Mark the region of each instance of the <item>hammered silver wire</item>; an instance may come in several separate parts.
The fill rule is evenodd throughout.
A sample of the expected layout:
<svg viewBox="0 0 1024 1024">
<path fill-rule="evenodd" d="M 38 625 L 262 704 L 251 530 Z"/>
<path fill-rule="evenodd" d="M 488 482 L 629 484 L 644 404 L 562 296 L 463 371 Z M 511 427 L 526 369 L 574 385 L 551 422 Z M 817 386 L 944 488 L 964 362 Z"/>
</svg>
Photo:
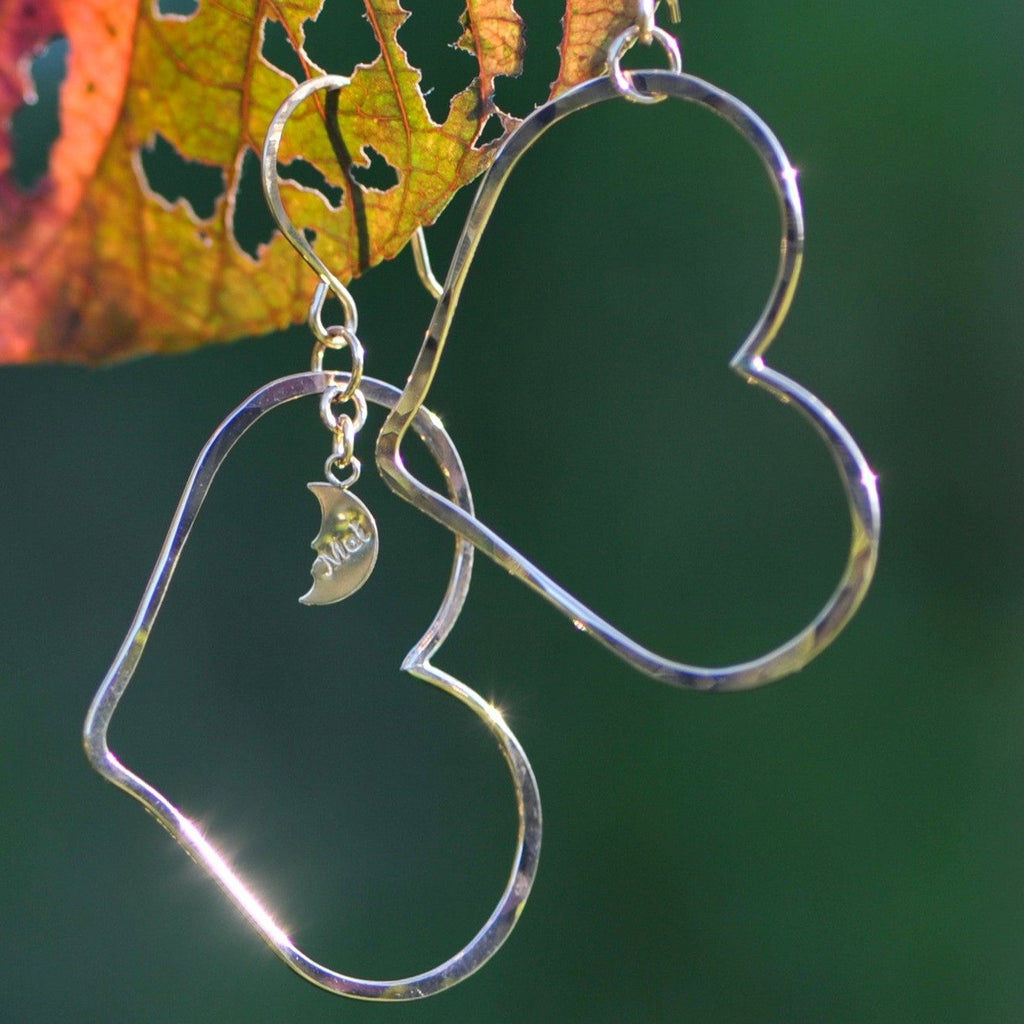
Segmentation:
<svg viewBox="0 0 1024 1024">
<path fill-rule="evenodd" d="M 793 299 L 802 262 L 804 223 L 796 171 L 772 130 L 753 110 L 719 87 L 688 74 L 659 70 L 629 71 L 635 89 L 646 95 L 672 97 L 709 109 L 734 127 L 754 148 L 768 172 L 780 206 L 782 225 L 778 273 L 762 314 L 729 364 L 742 377 L 800 412 L 823 439 L 834 460 L 844 488 L 851 519 L 851 538 L 848 558 L 837 587 L 811 622 L 783 644 L 754 660 L 721 667 L 701 667 L 664 657 L 638 643 L 578 600 L 478 518 L 464 511 L 410 473 L 404 464 L 401 447 L 413 418 L 430 391 L 475 252 L 509 174 L 525 151 L 556 122 L 576 112 L 622 96 L 612 76 L 590 80 L 534 110 L 502 144 L 476 192 L 431 322 L 403 393 L 377 438 L 377 465 L 389 486 L 411 504 L 461 536 L 556 607 L 577 627 L 639 671 L 672 685 L 697 690 L 737 690 L 760 686 L 797 671 L 820 653 L 850 621 L 865 595 L 876 568 L 880 529 L 880 510 L 876 477 L 850 433 L 823 402 L 801 385 L 766 365 L 763 356 L 779 331 Z"/>
<path fill-rule="evenodd" d="M 389 981 L 364 980 L 329 969 L 300 950 L 249 885 L 195 823 L 154 787 L 123 765 L 108 747 L 108 730 L 113 716 L 141 658 L 183 549 L 220 465 L 243 434 L 271 409 L 304 396 L 321 395 L 321 414 L 333 429 L 335 448 L 324 467 L 328 480 L 344 488 L 358 480 L 361 465 L 352 453 L 356 430 L 365 423 L 367 399 L 390 409 L 399 398 L 398 388 L 363 376 L 363 351 L 356 335 L 358 319 L 353 297 L 318 257 L 284 212 L 277 170 L 277 152 L 284 125 L 295 107 L 324 83 L 321 79 L 298 87 L 272 121 L 262 162 L 265 193 L 280 229 L 321 278 L 310 308 L 309 320 L 315 339 L 312 371 L 271 382 L 253 394 L 226 418 L 208 441 L 196 461 L 130 630 L 93 700 L 84 725 L 83 740 L 90 763 L 105 778 L 141 802 L 192 858 L 211 876 L 275 953 L 303 978 L 333 993 L 366 1000 L 397 1001 L 418 999 L 443 991 L 477 971 L 500 948 L 514 927 L 535 879 L 543 824 L 537 783 L 525 753 L 499 710 L 467 686 L 429 662 L 451 630 L 466 600 L 474 552 L 466 541 L 456 538 L 452 570 L 443 601 L 428 629 L 403 660 L 402 669 L 450 694 L 478 715 L 496 739 L 512 776 L 518 814 L 517 840 L 512 869 L 498 904 L 476 935 L 452 957 L 422 974 Z M 472 498 L 459 455 L 439 420 L 424 408 L 414 418 L 414 427 L 440 468 L 453 502 L 472 513 Z M 418 274 L 430 293 L 439 294 L 421 232 L 413 242 Z M 321 370 L 325 350 L 351 350 L 353 366 L 348 374 Z M 324 327 L 321 310 L 330 293 L 343 303 L 344 325 Z M 354 401 L 357 415 L 334 415 L 334 401 Z M 334 468 L 349 468 L 348 478 L 339 481 Z M 339 88 L 349 80 L 334 76 Z"/>
<path fill-rule="evenodd" d="M 313 960 L 297 946 L 250 883 L 243 878 L 194 821 L 152 785 L 121 763 L 108 746 L 109 725 L 140 661 L 189 536 L 217 472 L 235 444 L 262 416 L 285 403 L 347 384 L 344 374 L 307 372 L 273 381 L 253 393 L 223 421 L 200 452 L 177 508 L 155 566 L 129 631 L 93 700 L 84 724 L 83 741 L 90 763 L 106 779 L 140 801 L 187 853 L 211 876 L 277 956 L 308 981 L 331 992 L 364 1000 L 395 1001 L 418 999 L 441 992 L 474 973 L 500 948 L 514 927 L 534 881 L 540 849 L 542 819 L 537 783 L 525 753 L 499 710 L 466 685 L 430 663 L 454 626 L 468 594 L 474 551 L 466 541 L 456 537 L 452 570 L 442 602 L 429 628 L 404 658 L 402 669 L 456 698 L 482 720 L 497 741 L 511 774 L 519 819 L 512 870 L 495 908 L 477 934 L 452 957 L 428 971 L 409 977 L 385 981 L 363 979 L 339 973 Z M 472 514 L 472 498 L 459 454 L 438 419 L 425 408 L 414 415 L 414 428 L 439 466 L 454 504 Z M 362 386 L 369 400 L 390 409 L 400 396 L 397 387 L 366 377 Z"/>
</svg>

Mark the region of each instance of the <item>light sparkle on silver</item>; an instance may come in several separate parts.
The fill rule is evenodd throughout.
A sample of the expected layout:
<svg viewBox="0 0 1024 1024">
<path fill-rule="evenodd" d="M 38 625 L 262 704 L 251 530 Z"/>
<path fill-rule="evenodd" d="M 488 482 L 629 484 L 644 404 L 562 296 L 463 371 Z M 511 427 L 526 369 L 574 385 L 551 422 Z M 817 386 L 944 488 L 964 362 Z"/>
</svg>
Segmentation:
<svg viewBox="0 0 1024 1024">
<path fill-rule="evenodd" d="M 108 730 L 115 711 L 139 663 L 184 548 L 216 473 L 235 444 L 264 414 L 299 397 L 320 395 L 330 386 L 346 387 L 349 382 L 345 373 L 307 372 L 273 381 L 256 391 L 228 416 L 209 439 L 195 463 L 130 629 L 92 702 L 84 726 L 84 746 L 90 762 L 103 777 L 138 800 L 215 881 L 277 955 L 303 978 L 333 993 L 368 1000 L 395 1001 L 422 998 L 447 989 L 476 971 L 498 950 L 516 924 L 534 881 L 540 849 L 541 810 L 537 784 L 525 753 L 500 711 L 469 687 L 430 662 L 452 629 L 465 601 L 471 578 L 473 549 L 464 539 L 456 538 L 452 570 L 443 601 L 431 625 L 403 660 L 402 669 L 456 698 L 478 716 L 496 740 L 510 770 L 518 813 L 517 837 L 510 876 L 494 910 L 476 935 L 452 957 L 420 975 L 388 981 L 368 980 L 345 975 L 318 963 L 298 948 L 251 883 L 242 878 L 202 829 L 169 799 L 119 760 L 108 746 Z M 413 427 L 441 469 L 453 504 L 471 513 L 474 506 L 459 455 L 438 419 L 423 408 L 413 418 Z M 361 384 L 367 400 L 391 409 L 400 394 L 396 387 L 365 377 Z"/>
</svg>

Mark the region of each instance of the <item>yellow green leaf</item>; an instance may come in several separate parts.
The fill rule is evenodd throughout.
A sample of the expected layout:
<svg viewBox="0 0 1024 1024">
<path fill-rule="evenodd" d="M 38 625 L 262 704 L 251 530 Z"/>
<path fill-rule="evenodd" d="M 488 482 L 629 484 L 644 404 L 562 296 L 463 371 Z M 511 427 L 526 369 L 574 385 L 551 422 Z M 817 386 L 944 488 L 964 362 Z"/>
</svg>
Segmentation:
<svg viewBox="0 0 1024 1024">
<path fill-rule="evenodd" d="M 305 53 L 306 29 L 320 14 L 324 0 L 200 0 L 192 15 L 161 14 L 161 0 L 13 0 L 0 11 L 0 361 L 101 360 L 147 352 L 169 352 L 282 328 L 305 317 L 314 281 L 280 232 L 249 252 L 239 242 L 234 217 L 243 183 L 254 170 L 268 124 L 297 81 L 263 55 L 268 30 L 288 41 L 304 78 L 323 73 Z M 433 222 L 456 192 L 485 169 L 497 143 L 479 143 L 489 117 L 498 116 L 505 131 L 515 122 L 494 105 L 495 78 L 521 73 L 525 30 L 512 0 L 468 0 L 455 45 L 475 58 L 478 78 L 453 98 L 443 123 L 435 123 L 426 107 L 419 70 L 411 65 L 398 34 L 410 16 L 397 0 L 364 0 L 363 9 L 379 50 L 376 59 L 355 69 L 332 109 L 322 92 L 301 106 L 285 130 L 280 152 L 284 201 L 294 223 L 312 232 L 320 257 L 343 282 L 401 251 L 417 228 Z M 61 134 L 51 153 L 49 173 L 29 195 L 12 180 L 11 118 L 27 91 L 26 61 L 56 34 L 69 40 L 68 74 L 60 93 Z M 606 41 L 632 18 L 635 0 L 567 2 L 557 92 L 603 68 Z M 193 201 L 150 182 L 149 161 L 157 151 L 172 154 L 183 176 L 198 174 L 211 188 L 209 203 Z M 356 177 L 373 160 L 387 162 L 396 183 L 381 190 L 358 185 Z M 302 168 L 320 173 L 324 185 L 315 188 L 289 180 Z"/>
</svg>

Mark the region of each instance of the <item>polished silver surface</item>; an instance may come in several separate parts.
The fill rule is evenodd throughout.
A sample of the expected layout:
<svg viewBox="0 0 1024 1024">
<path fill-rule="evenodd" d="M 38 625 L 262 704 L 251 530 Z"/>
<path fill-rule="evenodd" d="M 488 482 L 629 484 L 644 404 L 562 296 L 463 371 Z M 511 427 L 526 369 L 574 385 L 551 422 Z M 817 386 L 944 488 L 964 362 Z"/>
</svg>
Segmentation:
<svg viewBox="0 0 1024 1024">
<path fill-rule="evenodd" d="M 416 229 L 412 237 L 411 243 L 417 275 L 424 287 L 435 300 L 440 298 L 442 291 L 442 286 L 435 276 L 432 267 L 423 227 Z"/>
<path fill-rule="evenodd" d="M 186 485 L 133 622 L 90 707 L 84 726 L 84 745 L 89 760 L 99 773 L 139 801 L 222 889 L 276 954 L 302 977 L 333 993 L 369 1000 L 411 1000 L 431 995 L 454 985 L 481 967 L 499 948 L 514 927 L 530 891 L 537 868 L 541 835 L 541 809 L 535 778 L 524 751 L 499 710 L 466 685 L 430 663 L 451 630 L 463 606 L 470 582 L 473 552 L 467 541 L 456 537 L 452 571 L 443 601 L 432 623 L 403 661 L 402 669 L 458 699 L 481 719 L 498 743 L 512 776 L 519 821 L 511 874 L 493 912 L 476 935 L 450 959 L 416 976 L 386 981 L 368 980 L 342 974 L 314 961 L 296 946 L 252 883 L 242 877 L 199 825 L 163 794 L 122 763 L 108 747 L 109 724 L 141 658 L 183 550 L 215 476 L 233 446 L 263 415 L 284 403 L 348 384 L 344 374 L 307 372 L 273 381 L 256 391 L 224 420 L 201 451 Z M 412 424 L 443 473 L 453 506 L 472 514 L 471 492 L 458 454 L 438 419 L 422 408 L 412 416 Z M 375 379 L 364 378 L 361 386 L 369 401 L 390 409 L 398 399 L 398 390 Z"/>
<path fill-rule="evenodd" d="M 339 90 L 351 83 L 349 78 L 337 75 L 329 75 L 306 81 L 292 91 L 272 118 L 265 138 L 261 162 L 261 177 L 265 195 L 272 214 L 279 228 L 290 243 L 321 279 L 322 285 L 318 290 L 310 314 L 311 327 L 316 335 L 321 311 L 329 289 L 341 303 L 345 316 L 345 327 L 354 334 L 358 325 L 358 316 L 355 303 L 349 291 L 317 254 L 302 231 L 295 226 L 288 215 L 281 196 L 278 168 L 278 156 L 284 128 L 295 110 L 313 94 L 324 89 Z"/>
<path fill-rule="evenodd" d="M 763 389 L 802 414 L 822 438 L 831 453 L 845 489 L 851 520 L 851 539 L 847 561 L 837 588 L 814 619 L 794 637 L 755 660 L 721 667 L 700 667 L 671 659 L 646 649 L 578 600 L 467 509 L 462 508 L 412 475 L 403 464 L 401 444 L 431 388 L 476 249 L 506 180 L 520 157 L 549 127 L 571 113 L 620 97 L 619 87 L 610 76 L 591 80 L 536 109 L 503 143 L 476 193 L 427 334 L 401 397 L 384 424 L 377 445 L 377 465 L 390 486 L 406 500 L 471 543 L 548 600 L 581 629 L 636 669 L 673 685 L 700 690 L 738 690 L 762 685 L 802 668 L 834 639 L 853 615 L 865 595 L 875 569 L 880 531 L 880 511 L 876 478 L 852 436 L 826 405 L 801 385 L 767 366 L 763 357 L 783 323 L 797 286 L 804 243 L 804 225 L 796 172 L 774 134 L 757 114 L 730 94 L 699 78 L 671 71 L 628 71 L 631 88 L 646 96 L 674 98 L 705 107 L 732 125 L 754 148 L 768 172 L 780 205 L 782 225 L 778 274 L 762 314 L 730 363 L 741 378 Z"/>
<path fill-rule="evenodd" d="M 318 501 L 321 509 L 321 527 L 311 546 L 317 553 L 311 568 L 312 588 L 298 600 L 305 605 L 327 605 L 343 600 L 358 591 L 370 576 L 377 560 L 379 546 L 376 522 L 364 503 L 345 488 L 332 483 L 314 482 L 307 485 Z"/>
<path fill-rule="evenodd" d="M 661 102 L 668 97 L 664 94 L 650 93 L 638 87 L 631 72 L 622 67 L 621 60 L 638 42 L 648 45 L 655 41 L 659 43 L 669 61 L 669 70 L 677 74 L 682 72 L 682 56 L 675 36 L 654 25 L 646 33 L 639 23 L 629 27 L 613 40 L 608 51 L 608 74 L 620 95 L 633 102 L 648 105 Z M 653 8 L 650 16 L 653 21 Z"/>
</svg>

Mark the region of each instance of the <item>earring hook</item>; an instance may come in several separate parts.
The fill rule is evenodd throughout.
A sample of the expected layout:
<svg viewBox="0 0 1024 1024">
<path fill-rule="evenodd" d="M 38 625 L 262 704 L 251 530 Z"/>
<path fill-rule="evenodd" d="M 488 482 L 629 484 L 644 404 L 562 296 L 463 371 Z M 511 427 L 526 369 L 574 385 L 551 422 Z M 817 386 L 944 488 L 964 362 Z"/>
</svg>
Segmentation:
<svg viewBox="0 0 1024 1024">
<path fill-rule="evenodd" d="M 294 90 L 281 105 L 269 124 L 262 153 L 261 176 L 264 193 L 273 218 L 284 236 L 320 278 L 324 287 L 332 292 L 342 304 L 347 323 L 353 331 L 357 318 L 355 302 L 347 288 L 318 255 L 303 233 L 297 228 L 285 209 L 281 193 L 278 155 L 285 125 L 298 107 L 313 94 L 322 90 L 340 91 L 351 83 L 350 77 L 337 75 L 324 75 L 304 82 Z M 425 289 L 435 300 L 440 297 L 442 289 L 433 273 L 424 233 L 421 227 L 416 229 L 411 239 L 416 271 Z"/>
<path fill-rule="evenodd" d="M 350 79 L 344 76 L 328 75 L 309 80 L 293 90 L 277 110 L 268 127 L 262 154 L 261 174 L 264 193 L 272 215 L 282 233 L 342 304 L 347 322 L 356 320 L 356 308 L 354 300 L 345 285 L 338 279 L 317 254 L 305 236 L 293 223 L 284 206 L 281 194 L 278 167 L 278 154 L 285 125 L 299 105 L 311 95 L 323 89 L 339 90 L 350 84 Z"/>
</svg>

